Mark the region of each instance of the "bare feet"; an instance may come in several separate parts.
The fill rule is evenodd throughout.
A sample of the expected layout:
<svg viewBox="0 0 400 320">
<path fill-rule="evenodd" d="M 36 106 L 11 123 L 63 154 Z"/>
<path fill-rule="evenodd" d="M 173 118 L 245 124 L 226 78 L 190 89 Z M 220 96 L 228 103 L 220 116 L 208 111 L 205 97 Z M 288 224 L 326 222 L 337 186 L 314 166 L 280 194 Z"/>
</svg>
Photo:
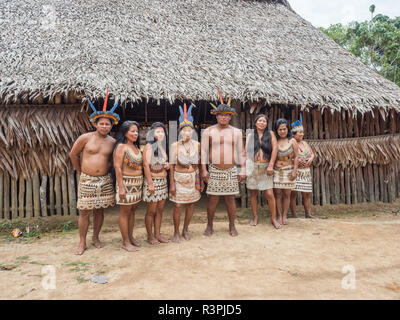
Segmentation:
<svg viewBox="0 0 400 320">
<path fill-rule="evenodd" d="M 168 243 L 169 241 L 169 239 L 167 239 L 163 238 L 160 234 L 160 236 L 156 236 L 156 239 L 161 243 Z"/>
<path fill-rule="evenodd" d="M 251 226 L 257 226 L 258 222 L 258 216 L 255 216 L 251 222 L 250 223 Z"/>
<path fill-rule="evenodd" d="M 316 219 L 316 217 L 315 217 L 310 214 L 306 214 L 305 217 L 307 219 Z"/>
<path fill-rule="evenodd" d="M 209 225 L 208 224 L 204 233 L 205 236 L 210 236 L 214 233 L 213 228 L 213 227 Z"/>
<path fill-rule="evenodd" d="M 234 237 L 238 236 L 238 233 L 234 225 L 229 227 L 230 231 L 231 232 L 229 232 L 232 237 Z"/>
<path fill-rule="evenodd" d="M 95 247 L 99 249 L 99 248 L 103 248 L 104 246 L 104 244 L 97 238 L 92 238 L 92 243 Z"/>
<path fill-rule="evenodd" d="M 283 223 L 283 220 L 281 215 L 278 215 L 278 219 L 277 220 L 280 225 L 284 224 Z"/>
<path fill-rule="evenodd" d="M 124 243 L 122 246 L 122 248 L 129 252 L 134 252 L 139 250 L 129 242 L 130 243 L 126 244 Z"/>
<path fill-rule="evenodd" d="M 154 237 L 150 238 L 149 237 L 147 241 L 152 245 L 160 244 L 159 243 L 159 241 Z"/>
<path fill-rule="evenodd" d="M 172 241 L 176 243 L 180 243 L 180 239 L 181 241 L 179 233 L 174 233 L 174 235 L 172 239 Z"/>
<path fill-rule="evenodd" d="M 82 255 L 87 248 L 86 244 L 79 244 L 79 245 L 76 251 L 75 250 L 75 255 Z"/>
<path fill-rule="evenodd" d="M 281 223 L 280 225 L 276 220 L 272 220 L 271 218 L 271 222 L 273 226 L 277 229 L 283 228 L 282 227 Z"/>
<path fill-rule="evenodd" d="M 130 243 L 135 246 L 137 247 L 141 247 L 140 241 L 139 243 L 135 238 L 134 240 L 133 236 L 131 239 L 130 237 Z"/>
<path fill-rule="evenodd" d="M 288 225 L 289 223 L 288 219 L 286 218 L 288 217 L 283 217 L 283 221 L 282 219 L 283 223 L 283 225 Z"/>
<path fill-rule="evenodd" d="M 188 230 L 183 230 L 182 235 L 183 236 L 185 240 L 191 240 L 192 236 L 190 234 Z"/>
</svg>

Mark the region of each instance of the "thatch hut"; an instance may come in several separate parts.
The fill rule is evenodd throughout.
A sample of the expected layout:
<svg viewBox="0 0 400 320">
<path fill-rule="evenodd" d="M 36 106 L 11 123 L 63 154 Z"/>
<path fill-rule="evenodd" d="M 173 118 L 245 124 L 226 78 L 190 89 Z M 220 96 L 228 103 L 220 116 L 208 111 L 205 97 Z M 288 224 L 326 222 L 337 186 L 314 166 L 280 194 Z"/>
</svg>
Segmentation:
<svg viewBox="0 0 400 320">
<path fill-rule="evenodd" d="M 111 103 L 118 100 L 122 106 L 117 109 L 123 119 L 134 118 L 146 125 L 153 120 L 177 120 L 176 104 L 181 101 L 194 101 L 197 106 L 195 117 L 198 125 L 205 126 L 214 120 L 208 115 L 209 101 L 217 101 L 216 84 L 224 94 L 230 95 L 239 116 L 233 124 L 245 130 L 251 127 L 252 119 L 257 112 L 268 112 L 271 122 L 284 115 L 291 122 L 303 111 L 307 137 L 318 155 L 313 171 L 314 187 L 313 204 L 357 203 L 367 201 L 392 201 L 399 195 L 400 141 L 400 88 L 364 66 L 357 58 L 345 51 L 293 11 L 287 1 L 203 0 L 194 1 L 180 0 L 113 0 L 48 1 L 44 0 L 8 0 L 0 2 L 0 117 L 0 218 L 31 217 L 59 214 L 76 214 L 76 178 L 67 155 L 74 140 L 81 134 L 91 129 L 87 97 L 101 104 L 106 88 L 110 93 Z M 242 205 L 246 204 L 245 192 L 242 188 Z"/>
</svg>

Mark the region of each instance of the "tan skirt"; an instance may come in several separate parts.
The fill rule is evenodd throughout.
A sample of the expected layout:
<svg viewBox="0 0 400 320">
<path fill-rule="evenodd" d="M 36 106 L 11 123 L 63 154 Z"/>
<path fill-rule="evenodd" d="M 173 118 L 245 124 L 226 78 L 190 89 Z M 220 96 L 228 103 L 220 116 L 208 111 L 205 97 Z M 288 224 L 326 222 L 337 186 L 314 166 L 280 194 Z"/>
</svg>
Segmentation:
<svg viewBox="0 0 400 320">
<path fill-rule="evenodd" d="M 288 189 L 292 190 L 295 186 L 295 180 L 293 181 L 289 180 L 293 170 L 293 165 L 291 165 L 276 169 L 274 171 L 274 176 L 273 180 L 275 189 Z"/>
<path fill-rule="evenodd" d="M 237 172 L 237 168 L 236 166 L 226 169 L 221 169 L 211 164 L 209 166 L 209 181 L 207 187 L 206 193 L 210 195 L 235 195 L 239 194 L 239 186 Z"/>
<path fill-rule="evenodd" d="M 126 199 L 122 201 L 119 197 L 119 187 L 117 183 L 116 185 L 116 203 L 120 205 L 132 205 L 137 203 L 141 201 L 142 200 L 143 182 L 143 177 L 142 175 L 140 176 L 123 176 L 123 183 L 125 187 L 126 193 Z"/>
<path fill-rule="evenodd" d="M 312 179 L 311 172 L 310 168 L 303 168 L 297 170 L 297 174 L 295 188 L 292 190 L 295 191 L 307 193 L 311 193 L 312 191 Z"/>
<path fill-rule="evenodd" d="M 195 186 L 196 174 L 200 173 L 197 169 L 196 171 L 189 173 L 181 173 L 174 170 L 174 177 L 176 192 L 175 197 L 170 193 L 169 199 L 173 202 L 182 204 L 193 203 L 199 200 L 201 197 L 200 191 L 197 190 Z"/>
<path fill-rule="evenodd" d="M 77 210 L 88 210 L 104 208 L 110 207 L 115 205 L 115 196 L 111 174 L 108 174 L 104 176 L 91 176 L 84 173 L 81 173 L 79 181 L 78 189 L 78 193 Z"/>
</svg>

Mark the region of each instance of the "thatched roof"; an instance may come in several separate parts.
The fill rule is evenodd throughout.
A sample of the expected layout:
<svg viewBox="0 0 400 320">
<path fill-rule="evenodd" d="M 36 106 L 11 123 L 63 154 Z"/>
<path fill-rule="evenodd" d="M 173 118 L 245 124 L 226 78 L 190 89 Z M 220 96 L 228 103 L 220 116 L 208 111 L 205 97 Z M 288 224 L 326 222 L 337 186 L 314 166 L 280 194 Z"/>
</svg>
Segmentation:
<svg viewBox="0 0 400 320">
<path fill-rule="evenodd" d="M 3 0 L 0 4 L 0 56 L 0 93 L 8 100 L 26 91 L 33 97 L 41 92 L 45 97 L 68 91 L 76 91 L 93 98 L 104 96 L 106 88 L 115 99 L 136 101 L 145 98 L 174 100 L 184 98 L 195 100 L 217 100 L 216 84 L 224 94 L 242 100 L 265 98 L 268 103 L 353 109 L 364 112 L 376 107 L 400 109 L 400 88 L 369 69 L 360 61 L 295 13 L 286 1 L 202 0 L 146 0 L 72 0 Z"/>
</svg>

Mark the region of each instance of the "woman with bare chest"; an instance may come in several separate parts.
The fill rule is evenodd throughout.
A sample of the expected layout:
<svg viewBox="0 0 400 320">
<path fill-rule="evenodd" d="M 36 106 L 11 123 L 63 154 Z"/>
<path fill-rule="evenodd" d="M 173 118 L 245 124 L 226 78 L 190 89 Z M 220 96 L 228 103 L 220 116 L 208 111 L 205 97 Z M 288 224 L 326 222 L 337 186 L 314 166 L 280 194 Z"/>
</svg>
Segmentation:
<svg viewBox="0 0 400 320">
<path fill-rule="evenodd" d="M 259 191 L 265 192 L 271 214 L 271 221 L 275 228 L 279 229 L 281 226 L 276 219 L 276 208 L 275 197 L 273 191 L 273 170 L 275 161 L 277 154 L 277 140 L 273 131 L 268 130 L 267 125 L 267 115 L 261 114 L 255 118 L 253 128 L 253 133 L 249 134 L 246 141 L 246 183 L 247 187 L 250 191 L 250 199 L 253 216 L 253 220 L 249 224 L 255 227 L 258 223 L 258 195 Z"/>
</svg>

